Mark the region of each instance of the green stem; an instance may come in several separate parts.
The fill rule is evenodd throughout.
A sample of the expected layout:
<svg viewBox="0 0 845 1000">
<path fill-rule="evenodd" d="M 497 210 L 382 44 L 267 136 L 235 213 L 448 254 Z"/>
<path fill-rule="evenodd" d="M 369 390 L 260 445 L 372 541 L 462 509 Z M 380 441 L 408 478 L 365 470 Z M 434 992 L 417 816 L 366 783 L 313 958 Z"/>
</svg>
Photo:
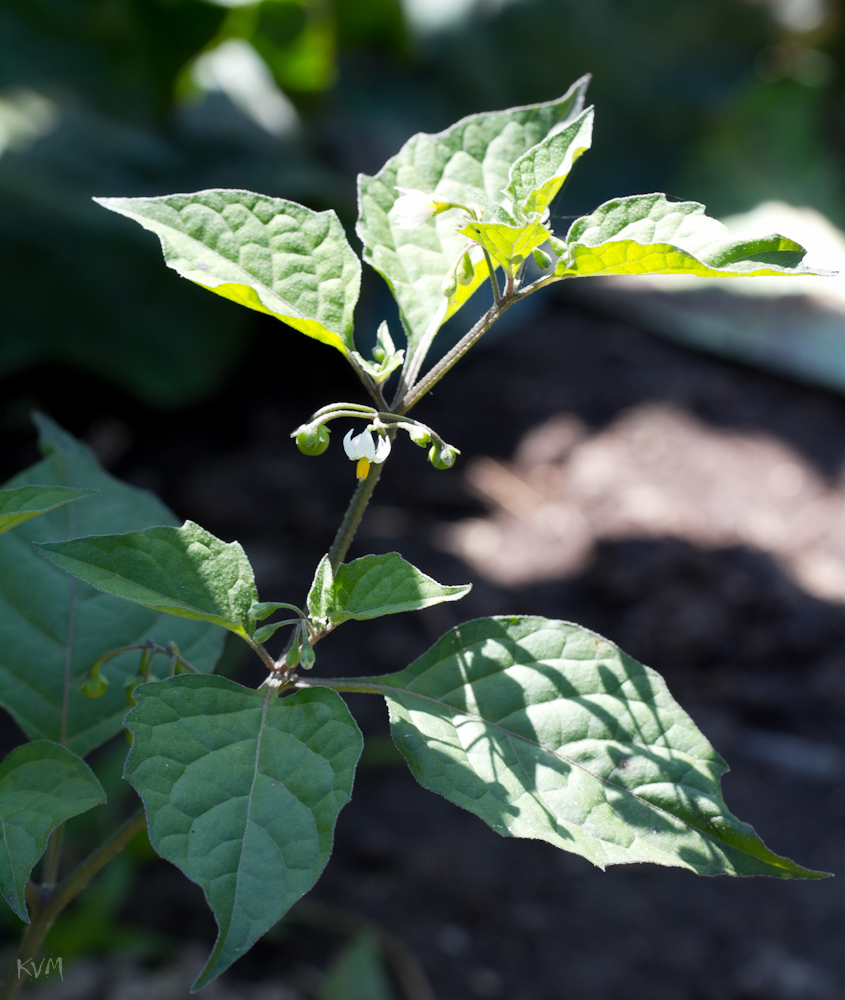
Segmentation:
<svg viewBox="0 0 845 1000">
<path fill-rule="evenodd" d="M 479 320 L 471 329 L 417 384 L 412 387 L 398 404 L 394 406 L 394 411 L 400 414 L 406 413 L 457 363 L 516 300 L 518 296 L 514 295 L 510 297 L 503 297 L 499 303 L 495 303 Z"/>
<path fill-rule="evenodd" d="M 372 464 L 367 478 L 359 482 L 349 504 L 343 520 L 337 532 L 329 552 L 329 557 L 333 572 L 336 572 L 338 567 L 345 557 L 351 544 L 373 492 L 382 472 L 383 464 Z"/>
<path fill-rule="evenodd" d="M 133 838 L 146 827 L 146 818 L 143 808 L 129 819 L 85 859 L 46 897 L 34 898 L 34 893 L 28 891 L 28 901 L 33 912 L 32 918 L 24 933 L 19 950 L 8 971 L 7 977 L 0 995 L 0 1000 L 11 1000 L 17 993 L 24 980 L 19 978 L 18 961 L 25 963 L 36 956 L 43 944 L 47 934 L 56 918 L 102 868 L 123 850 Z"/>
</svg>

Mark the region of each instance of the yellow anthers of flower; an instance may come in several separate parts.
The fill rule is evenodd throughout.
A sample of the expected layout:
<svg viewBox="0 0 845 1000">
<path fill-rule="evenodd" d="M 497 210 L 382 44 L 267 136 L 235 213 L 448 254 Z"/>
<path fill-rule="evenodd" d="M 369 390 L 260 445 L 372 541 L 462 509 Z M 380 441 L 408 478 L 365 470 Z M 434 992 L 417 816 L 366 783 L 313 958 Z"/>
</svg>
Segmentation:
<svg viewBox="0 0 845 1000">
<path fill-rule="evenodd" d="M 431 195 L 416 189 L 410 189 L 396 186 L 396 190 L 402 194 L 395 200 L 394 207 L 396 211 L 395 224 L 397 228 L 405 230 L 414 229 L 421 225 L 429 218 L 453 207 L 452 203 L 440 200 Z"/>
<path fill-rule="evenodd" d="M 369 473 L 370 464 L 382 464 L 389 454 L 391 449 L 390 439 L 378 434 L 378 444 L 374 441 L 372 433 L 367 430 L 354 437 L 351 429 L 344 437 L 343 442 L 344 449 L 350 460 L 357 461 L 356 474 L 359 481 L 365 480 Z"/>
</svg>

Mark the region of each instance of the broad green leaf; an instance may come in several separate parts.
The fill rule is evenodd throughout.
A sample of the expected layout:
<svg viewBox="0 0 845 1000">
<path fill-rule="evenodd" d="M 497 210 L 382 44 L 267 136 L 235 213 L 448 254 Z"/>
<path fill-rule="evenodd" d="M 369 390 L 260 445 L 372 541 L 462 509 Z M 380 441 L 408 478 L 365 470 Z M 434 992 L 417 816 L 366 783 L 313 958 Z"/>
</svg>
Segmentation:
<svg viewBox="0 0 845 1000">
<path fill-rule="evenodd" d="M 85 762 L 66 748 L 47 740 L 39 740 L 22 745 L 10 752 L 0 765 L 0 890 L 11 908 L 21 920 L 29 921 L 24 891 L 33 868 L 46 849 L 48 838 L 53 829 L 68 819 L 105 802 L 106 796 L 97 778 Z"/>
<path fill-rule="evenodd" d="M 249 613 L 258 596 L 251 566 L 243 549 L 238 542 L 225 543 L 195 523 L 187 520 L 182 527 L 152 527 L 122 534 L 93 536 L 37 545 L 38 550 L 57 566 L 101 591 L 170 615 L 219 625 L 245 638 L 252 630 Z"/>
<path fill-rule="evenodd" d="M 152 198 L 95 198 L 100 205 L 134 220 L 160 237 L 166 263 L 184 277 L 224 297 L 252 309 L 272 315 L 301 332 L 346 353 L 353 351 L 353 312 L 360 289 L 360 262 L 348 243 L 339 219 L 333 211 L 316 212 L 296 203 L 246 191 L 221 189 Z"/>
<path fill-rule="evenodd" d="M 225 633 L 205 623 L 181 620 L 102 594 L 56 568 L 37 553 L 32 542 L 47 543 L 95 533 L 135 531 L 151 525 L 175 524 L 175 516 L 151 494 L 118 481 L 102 470 L 91 451 L 46 417 L 37 416 L 41 450 L 46 457 L 8 482 L 6 488 L 49 485 L 100 491 L 83 502 L 68 504 L 31 520 L 0 536 L 0 701 L 31 739 L 50 739 L 83 756 L 119 731 L 127 708 L 122 682 L 138 670 L 140 653 L 125 653 L 108 661 L 101 672 L 111 682 L 105 696 L 94 701 L 83 696 L 80 687 L 92 663 L 108 650 L 152 639 L 162 645 L 175 640 L 185 658 L 200 671 L 211 671 L 220 654 Z M 169 668 L 166 659 L 158 656 L 152 665 L 156 676 L 165 676 Z"/>
<path fill-rule="evenodd" d="M 480 223 L 469 221 L 461 231 L 465 235 L 487 249 L 496 264 L 508 270 L 514 258 L 519 258 L 518 263 L 527 258 L 530 253 L 549 239 L 551 232 L 539 222 L 532 222 L 522 226 L 513 226 L 491 223 Z"/>
<path fill-rule="evenodd" d="M 459 600 L 471 591 L 471 585 L 443 586 L 402 558 L 397 552 L 380 555 L 369 555 L 339 566 L 335 574 L 327 600 L 325 615 L 333 625 L 349 620 L 366 620 L 389 614 L 422 609 L 438 603 Z"/>
<path fill-rule="evenodd" d="M 96 491 L 90 490 L 76 490 L 60 486 L 41 486 L 33 485 L 10 490 L 0 490 L 0 535 L 35 516 L 48 512 L 75 500 L 92 495 Z"/>
<path fill-rule="evenodd" d="M 568 176 L 576 160 L 591 147 L 594 112 L 590 107 L 574 121 L 559 131 L 553 133 L 518 159 L 512 166 L 506 193 L 511 199 L 514 211 L 522 214 L 535 213 L 541 216 L 550 205 Z"/>
<path fill-rule="evenodd" d="M 692 274 L 708 277 L 815 274 L 827 276 L 830 272 L 810 269 L 801 263 L 806 251 L 800 244 L 777 234 L 753 240 L 737 238 L 722 224 L 706 215 L 704 206 L 695 202 L 669 202 L 665 195 L 657 193 L 612 200 L 602 205 L 592 215 L 575 220 L 567 235 L 564 252 L 554 272 L 555 276 L 563 278 L 600 274 Z"/>
<path fill-rule="evenodd" d="M 327 971 L 316 1000 L 392 1000 L 394 994 L 380 956 L 377 936 L 366 931 L 361 933 L 344 947 Z"/>
<path fill-rule="evenodd" d="M 359 176 L 359 219 L 357 231 L 364 245 L 364 259 L 385 277 L 398 301 L 411 355 L 428 330 L 434 332 L 461 307 L 487 277 L 484 260 L 474 259 L 475 275 L 470 285 L 460 285 L 451 300 L 445 297 L 441 286 L 466 248 L 466 239 L 455 231 L 463 219 L 458 210 L 448 210 L 411 231 L 397 228 L 394 204 L 399 195 L 396 186 L 434 194 L 438 199 L 465 205 L 478 204 L 484 209 L 484 221 L 494 221 L 487 204 L 501 202 L 512 165 L 533 147 L 581 114 L 589 77 L 583 77 L 560 100 L 502 111 L 470 115 L 441 133 L 414 135 L 374 177 Z"/>
<path fill-rule="evenodd" d="M 579 625 L 536 617 L 478 619 L 453 629 L 407 669 L 386 677 L 361 678 L 360 683 L 382 691 L 387 701 L 394 740 L 420 783 L 481 817 L 502 835 L 541 839 L 603 867 L 616 863 L 645 862 L 688 868 L 700 874 L 768 875 L 791 878 L 823 877 L 769 851 L 752 830 L 728 811 L 720 792 L 720 779 L 727 766 L 672 697 L 660 675 L 629 657 L 611 643 Z"/>
<path fill-rule="evenodd" d="M 350 796 L 354 772 L 364 741 L 341 696 L 327 689 L 303 691 L 282 698 L 248 689 L 222 677 L 180 676 L 135 689 L 137 706 L 128 713 L 126 723 L 134 738 L 124 774 L 145 801 L 151 844 L 202 888 L 219 926 L 218 940 L 193 989 L 204 986 L 241 956 L 315 883 L 329 858 L 337 815 Z"/>
</svg>

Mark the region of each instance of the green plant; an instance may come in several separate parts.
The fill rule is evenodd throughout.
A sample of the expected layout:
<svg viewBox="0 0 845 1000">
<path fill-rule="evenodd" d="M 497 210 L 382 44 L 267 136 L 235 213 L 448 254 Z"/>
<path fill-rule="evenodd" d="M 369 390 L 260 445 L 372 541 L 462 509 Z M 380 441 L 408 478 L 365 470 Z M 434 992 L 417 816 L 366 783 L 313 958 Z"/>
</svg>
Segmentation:
<svg viewBox="0 0 845 1000">
<path fill-rule="evenodd" d="M 480 816 L 500 834 L 545 840 L 600 865 L 645 861 L 711 874 L 823 877 L 773 853 L 725 806 L 718 783 L 726 765 L 669 693 L 661 677 L 578 624 L 533 617 L 481 618 L 451 630 L 411 665 L 390 675 L 334 680 L 310 674 L 317 645 L 348 620 L 365 620 L 462 598 L 470 587 L 440 585 L 394 552 L 343 561 L 397 435 L 407 433 L 439 470 L 452 468 L 460 452 L 409 412 L 509 307 L 554 281 L 600 273 L 694 273 L 705 277 L 806 273 L 803 247 L 780 235 L 738 241 L 696 203 L 671 203 L 660 193 L 612 200 L 556 237 L 548 226 L 548 209 L 575 161 L 590 145 L 593 111 L 583 109 L 586 77 L 555 102 L 468 117 L 437 136 L 418 134 L 373 177 L 360 177 L 360 234 L 366 260 L 387 279 L 401 311 L 406 344 L 398 350 L 385 323 L 369 360 L 357 351 L 352 331 L 361 267 L 335 215 L 244 191 L 217 190 L 155 198 L 105 199 L 100 203 L 159 235 L 169 267 L 215 293 L 271 315 L 344 354 L 371 400 L 327 404 L 291 434 L 305 454 L 321 455 L 330 447 L 329 424 L 338 419 L 364 424 L 342 441 L 359 481 L 330 551 L 320 560 L 305 603 L 261 602 L 245 552 L 189 521 L 180 527 L 157 499 L 108 477 L 86 449 L 45 417 L 37 417 L 44 459 L 12 480 L 0 497 L 2 596 L 0 699 L 32 741 L 10 753 L 0 769 L 0 814 L 4 847 L 0 887 L 16 915 L 29 922 L 19 956 L 34 956 L 60 909 L 146 824 L 154 849 L 202 887 L 219 926 L 218 940 L 194 987 L 203 987 L 249 949 L 317 880 L 330 854 L 337 815 L 349 797 L 363 739 L 340 693 L 371 693 L 387 700 L 394 741 L 421 784 Z M 103 801 L 99 781 L 82 758 L 125 726 L 132 737 L 124 772 L 145 807 L 59 882 L 62 823 Z M 223 628 L 237 634 L 268 668 L 258 691 L 213 674 Z M 427 355 L 442 325 L 489 282 L 494 302 L 452 349 L 426 370 Z M 274 660 L 264 644 L 280 628 L 292 629 L 285 654 Z M 28 879 L 46 848 L 40 888 Z M 2 996 L 11 998 L 20 983 L 12 971 Z"/>
</svg>

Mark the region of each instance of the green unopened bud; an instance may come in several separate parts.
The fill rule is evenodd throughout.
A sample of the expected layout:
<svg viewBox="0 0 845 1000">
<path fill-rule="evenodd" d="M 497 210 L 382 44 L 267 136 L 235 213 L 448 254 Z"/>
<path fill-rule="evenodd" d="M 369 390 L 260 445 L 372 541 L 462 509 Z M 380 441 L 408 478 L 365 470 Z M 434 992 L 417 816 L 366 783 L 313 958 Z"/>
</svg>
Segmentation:
<svg viewBox="0 0 845 1000">
<path fill-rule="evenodd" d="M 96 699 L 102 697 L 106 691 L 110 682 L 98 672 L 94 674 L 88 676 L 81 689 L 84 696 L 90 699 Z"/>
<path fill-rule="evenodd" d="M 436 469 L 443 470 L 450 469 L 455 463 L 459 451 L 450 445 L 439 446 L 436 442 L 429 451 L 428 458 L 430 462 Z"/>
<path fill-rule="evenodd" d="M 472 282 L 474 275 L 474 268 L 468 252 L 463 255 L 457 269 L 457 280 L 463 285 L 468 285 Z"/>
<path fill-rule="evenodd" d="M 448 298 L 450 298 L 456 293 L 458 285 L 458 280 L 456 275 L 453 270 L 447 276 L 442 283 L 441 287 L 444 295 Z"/>
<path fill-rule="evenodd" d="M 311 456 L 318 456 L 325 452 L 329 445 L 330 431 L 328 427 L 322 424 L 316 426 L 307 424 L 296 436 L 296 445 L 302 453 Z"/>
<path fill-rule="evenodd" d="M 431 440 L 431 435 L 429 431 L 418 425 L 408 428 L 408 432 L 409 436 L 414 443 L 420 447 L 425 447 Z"/>
<path fill-rule="evenodd" d="M 542 270 L 548 270 L 552 265 L 552 259 L 549 254 L 542 250 L 538 247 L 533 250 L 533 255 L 536 265 Z"/>
<path fill-rule="evenodd" d="M 375 345 L 372 350 L 372 354 L 375 361 L 380 363 L 384 361 L 386 356 L 385 348 L 379 345 Z"/>
<path fill-rule="evenodd" d="M 307 637 L 303 636 L 302 644 L 300 650 L 300 655 L 299 664 L 302 669 L 311 669 L 316 661 L 316 657 L 311 644 Z"/>
<path fill-rule="evenodd" d="M 515 254 L 511 259 L 510 263 L 511 269 L 515 272 L 521 266 L 524 260 L 524 256 L 521 254 Z"/>
</svg>

